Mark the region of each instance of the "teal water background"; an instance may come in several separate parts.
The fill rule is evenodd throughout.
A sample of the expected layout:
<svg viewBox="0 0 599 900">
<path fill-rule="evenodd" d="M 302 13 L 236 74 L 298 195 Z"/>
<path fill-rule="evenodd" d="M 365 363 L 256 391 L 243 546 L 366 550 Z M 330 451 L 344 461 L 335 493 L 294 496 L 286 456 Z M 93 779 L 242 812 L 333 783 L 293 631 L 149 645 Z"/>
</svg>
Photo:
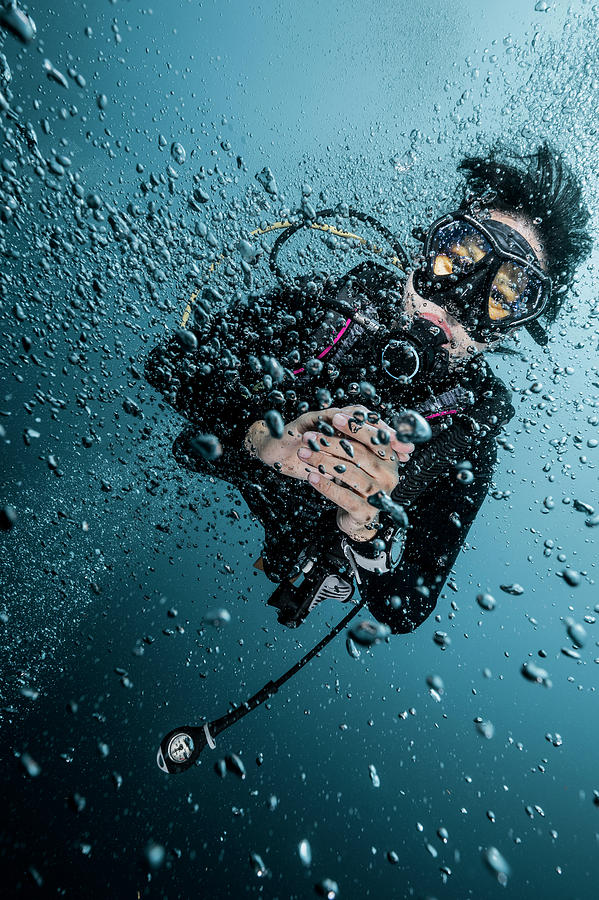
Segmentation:
<svg viewBox="0 0 599 900">
<path fill-rule="evenodd" d="M 261 531 L 231 490 L 178 472 L 169 448 L 181 424 L 131 372 L 185 303 L 184 271 L 164 263 L 165 279 L 156 284 L 157 306 L 125 269 L 107 280 L 106 313 L 90 336 L 87 372 L 67 359 L 70 348 L 60 337 L 46 374 L 7 351 L 2 393 L 6 441 L 2 500 L 18 509 L 17 526 L 2 537 L 4 607 L 2 732 L 8 802 L 1 833 L 6 877 L 21 895 L 117 897 L 310 897 L 325 876 L 338 882 L 341 897 L 492 897 L 501 892 L 592 900 L 597 895 L 599 822 L 597 760 L 597 632 L 593 621 L 579 659 L 567 657 L 566 617 L 594 619 L 597 594 L 595 534 L 572 500 L 598 505 L 596 456 L 598 393 L 595 253 L 583 268 L 546 352 L 522 336 L 519 357 L 494 358 L 493 365 L 514 392 L 515 415 L 500 453 L 495 494 L 487 499 L 433 616 L 414 635 L 394 638 L 353 661 L 340 638 L 267 705 L 220 738 L 217 751 L 186 776 L 167 778 L 154 765 L 158 739 L 179 722 L 220 715 L 295 661 L 341 613 L 320 607 L 297 633 L 282 629 L 265 602 L 271 586 L 251 565 L 260 552 Z M 151 10 L 124 1 L 30 7 L 39 35 L 25 50 L 10 36 L 0 46 L 12 69 L 13 106 L 38 129 L 41 152 L 69 153 L 85 187 L 121 209 L 146 202 L 138 183 L 171 164 L 170 144 L 178 140 L 187 150 L 177 183 L 183 192 L 201 165 L 229 173 L 201 214 L 221 238 L 214 217 L 240 203 L 239 217 L 250 228 L 257 205 L 243 206 L 255 173 L 269 165 L 286 200 L 261 206 L 260 219 L 275 220 L 282 204 L 295 207 L 305 183 L 333 204 L 344 200 L 378 214 L 410 244 L 410 229 L 446 209 L 455 197 L 457 163 L 465 152 L 479 152 L 499 136 L 523 150 L 547 136 L 562 147 L 585 181 L 590 206 L 596 210 L 597 11 L 588 3 L 556 3 L 540 12 L 529 2 L 400 3 L 157 3 Z M 71 304 L 59 268 L 45 272 L 27 234 L 27 216 L 44 218 L 35 200 L 19 231 L 4 223 L 5 272 L 14 275 L 3 300 L 3 333 L 18 333 L 12 306 L 22 300 L 31 331 L 39 314 Z M 86 78 L 86 88 L 62 88 L 42 74 L 46 56 L 63 72 L 71 65 Z M 483 864 L 482 852 L 497 846 L 512 870 L 505 889 Z M 219 779 L 212 763 L 231 751 L 242 755 L 248 776 Z M 40 382 L 67 402 L 54 421 L 47 405 L 26 409 Z M 519 668 L 532 657 L 549 670 L 550 689 L 524 680 Z M 232 614 L 228 628 L 198 632 L 205 612 L 221 605 Z M 137 398 L 146 419 L 123 416 L 123 396 Z M 497 597 L 496 610 L 483 613 L 474 600 L 481 589 Z M 40 285 L 42 304 L 32 303 L 17 273 Z M 446 689 L 438 703 L 426 685 L 429 675 L 441 676 Z M 146 854 L 152 842 L 165 848 L 163 864 L 152 868 Z M 487 741 L 475 729 L 476 716 L 493 723 L 495 735 Z M 312 865 L 302 865 L 296 847 L 305 838 L 312 847 Z M 28 774 L 18 754 L 26 752 L 41 766 L 38 776 Z M 582 574 L 575 588 L 559 577 L 566 565 Z M 269 874 L 258 878 L 249 854 L 260 854 Z M 54 452 L 65 474 L 57 480 L 45 459 Z M 431 639 L 439 628 L 452 638 L 444 652 Z M 35 427 L 41 436 L 25 448 L 23 429 Z M 101 440 L 81 446 L 90 421 Z M 116 254 L 96 249 L 98 271 Z M 523 595 L 506 595 L 499 586 L 518 582 Z M 372 785 L 368 765 L 375 765 L 381 787 Z M 37 123 L 46 116 L 52 131 L 45 136 Z M 34 181 L 32 194 L 53 190 Z"/>
</svg>

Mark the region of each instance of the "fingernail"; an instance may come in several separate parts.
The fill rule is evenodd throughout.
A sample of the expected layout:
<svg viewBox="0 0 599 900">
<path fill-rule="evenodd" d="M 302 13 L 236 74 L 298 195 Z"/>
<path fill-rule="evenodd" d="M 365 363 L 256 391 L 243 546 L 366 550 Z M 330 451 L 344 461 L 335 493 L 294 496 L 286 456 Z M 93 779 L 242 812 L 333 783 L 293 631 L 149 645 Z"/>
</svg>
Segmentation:
<svg viewBox="0 0 599 900">
<path fill-rule="evenodd" d="M 348 417 L 344 415 L 340 414 L 335 414 L 333 418 L 333 424 L 339 427 L 345 427 L 348 422 Z"/>
<path fill-rule="evenodd" d="M 308 476 L 308 480 L 310 484 L 315 485 L 319 484 L 320 480 L 320 476 L 318 473 L 314 472 L 310 472 Z"/>
<path fill-rule="evenodd" d="M 298 451 L 298 455 L 300 459 L 305 460 L 309 459 L 312 454 L 311 450 L 305 447 L 301 447 Z"/>
<path fill-rule="evenodd" d="M 312 431 L 309 431 L 304 433 L 302 437 L 304 441 L 314 441 L 318 438 L 318 434 L 317 433 Z"/>
</svg>

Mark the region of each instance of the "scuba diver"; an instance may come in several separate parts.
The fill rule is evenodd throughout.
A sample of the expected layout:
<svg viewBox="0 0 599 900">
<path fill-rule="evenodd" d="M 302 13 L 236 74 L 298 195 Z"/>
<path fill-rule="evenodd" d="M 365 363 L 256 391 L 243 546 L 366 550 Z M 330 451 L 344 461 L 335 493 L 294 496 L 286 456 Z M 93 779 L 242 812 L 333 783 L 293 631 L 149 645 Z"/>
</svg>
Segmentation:
<svg viewBox="0 0 599 900">
<path fill-rule="evenodd" d="M 365 261 L 343 276 L 312 274 L 293 279 L 281 273 L 276 258 L 283 243 L 305 223 L 290 226 L 275 242 L 270 265 L 279 277 L 279 288 L 240 296 L 224 317 L 211 311 L 209 287 L 194 305 L 188 322 L 149 354 L 145 377 L 189 423 L 172 446 L 175 459 L 190 471 L 213 475 L 235 486 L 266 530 L 260 567 L 278 586 L 269 601 L 284 624 L 295 628 L 322 599 L 352 600 L 356 585 L 372 616 L 394 633 L 409 633 L 429 617 L 492 481 L 499 432 L 514 414 L 509 391 L 494 374 L 483 356 L 523 326 L 541 347 L 548 342 L 546 327 L 554 321 L 576 268 L 591 248 L 581 187 L 566 163 L 546 143 L 530 156 L 503 160 L 495 150 L 486 158 L 466 158 L 459 167 L 467 176 L 462 201 L 415 235 L 424 245 L 408 277 L 395 266 Z M 392 234 L 369 216 L 350 210 L 348 218 L 373 224 L 388 239 L 404 270 L 410 266 Z M 317 223 L 337 214 L 333 209 L 317 213 Z"/>
</svg>

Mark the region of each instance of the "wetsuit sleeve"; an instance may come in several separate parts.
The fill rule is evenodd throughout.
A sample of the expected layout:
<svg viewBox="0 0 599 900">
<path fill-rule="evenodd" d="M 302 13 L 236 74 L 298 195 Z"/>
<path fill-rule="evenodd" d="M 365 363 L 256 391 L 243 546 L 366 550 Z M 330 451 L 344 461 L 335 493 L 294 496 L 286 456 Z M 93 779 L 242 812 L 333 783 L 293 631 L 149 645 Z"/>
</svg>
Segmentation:
<svg viewBox="0 0 599 900">
<path fill-rule="evenodd" d="M 478 445 L 476 455 L 471 451 L 469 458 L 473 466 L 473 479 L 468 485 L 455 481 L 455 470 L 448 471 L 446 462 L 444 473 L 424 490 L 407 512 L 410 522 L 403 555 L 399 567 L 392 572 L 380 574 L 365 573 L 360 590 L 376 619 L 389 625 L 394 633 L 408 633 L 423 623 L 434 610 L 439 595 L 475 518 L 488 492 L 497 453 L 496 442 L 492 439 L 487 439 Z"/>
<path fill-rule="evenodd" d="M 489 488 L 497 453 L 496 437 L 502 427 L 514 414 L 509 392 L 501 382 L 494 380 L 491 387 L 488 382 L 480 394 L 480 401 L 469 410 L 469 414 L 456 417 L 448 428 L 419 450 L 402 470 L 402 479 L 393 493 L 393 499 L 405 507 L 410 524 L 402 559 L 397 569 L 388 573 L 364 573 L 361 591 L 376 619 L 388 624 L 394 632 L 405 633 L 414 630 L 429 616 Z M 473 479 L 468 484 L 456 480 L 455 464 L 461 461 L 470 462 Z"/>
<path fill-rule="evenodd" d="M 393 500 L 407 507 L 452 466 L 461 461 L 470 461 L 471 452 L 477 453 L 476 446 L 495 437 L 515 413 L 511 401 L 511 394 L 504 384 L 494 377 L 489 377 L 481 382 L 477 403 L 449 419 L 450 425 L 445 428 L 443 419 L 432 420 L 433 439 L 419 448 L 411 457 L 409 463 L 402 467 L 400 481 L 393 493 Z"/>
<path fill-rule="evenodd" d="M 159 392 L 169 404 L 188 420 L 188 424 L 174 442 L 173 454 L 179 463 L 189 469 L 204 474 L 210 474 L 236 485 L 242 482 L 255 468 L 254 462 L 244 447 L 245 434 L 253 421 L 262 418 L 263 408 L 240 379 L 238 358 L 220 348 L 218 339 L 200 345 L 195 332 L 179 332 L 152 350 L 145 364 L 145 378 Z M 193 444 L 198 435 L 212 435 L 219 439 L 222 451 L 216 459 L 207 459 Z"/>
</svg>

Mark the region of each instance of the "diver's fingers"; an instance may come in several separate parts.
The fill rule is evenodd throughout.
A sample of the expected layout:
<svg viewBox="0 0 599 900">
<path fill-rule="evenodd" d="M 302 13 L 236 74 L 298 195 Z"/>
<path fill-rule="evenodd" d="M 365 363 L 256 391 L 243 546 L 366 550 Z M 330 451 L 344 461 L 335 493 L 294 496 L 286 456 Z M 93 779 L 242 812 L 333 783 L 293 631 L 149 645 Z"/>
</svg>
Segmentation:
<svg viewBox="0 0 599 900">
<path fill-rule="evenodd" d="M 375 423 L 368 421 L 368 417 L 374 418 L 375 414 L 360 404 L 343 408 L 332 407 L 324 410 L 313 410 L 301 415 L 284 430 L 290 435 L 303 435 L 316 430 L 320 422 L 335 424 L 334 420 L 336 416 L 341 416 L 342 427 L 335 426 L 341 432 L 356 438 L 370 450 L 375 453 L 382 446 L 387 457 L 392 449 L 397 454 L 399 462 L 405 463 L 409 460 L 409 456 L 415 449 L 413 443 L 407 443 L 398 439 L 396 431 L 379 417 Z M 386 434 L 388 443 L 383 444 Z"/>
<path fill-rule="evenodd" d="M 391 466 L 395 470 L 397 462 L 397 457 L 394 451 L 390 451 L 386 448 L 373 447 L 371 453 L 362 443 L 342 437 L 321 435 L 315 432 L 306 432 L 302 439 L 302 446 L 298 450 L 299 459 L 308 460 L 314 465 L 324 461 L 322 454 L 328 454 L 330 465 L 332 460 L 344 464 L 352 463 L 359 468 L 363 468 L 373 479 L 379 476 L 382 466 Z M 313 458 L 319 457 L 317 463 L 313 463 Z"/>
<path fill-rule="evenodd" d="M 343 438 L 339 439 L 332 437 L 326 439 L 328 445 L 317 451 L 312 448 L 319 445 L 310 439 L 297 450 L 297 457 L 309 468 L 316 468 L 322 473 L 331 474 L 333 477 L 364 496 L 381 491 L 391 493 L 397 485 L 399 478 L 397 459 L 392 453 L 392 459 L 378 460 L 358 443 L 350 442 Z"/>
<path fill-rule="evenodd" d="M 291 425 L 301 435 L 308 431 L 313 431 L 317 430 L 318 426 L 321 421 L 330 421 L 333 415 L 343 411 L 338 408 L 332 408 L 324 410 L 311 410 L 299 416 Z"/>
<path fill-rule="evenodd" d="M 395 430 L 361 404 L 341 409 L 334 407 L 323 410 L 313 410 L 303 414 L 290 424 L 285 426 L 286 435 L 292 437 L 300 437 L 308 433 L 312 434 L 322 421 L 336 426 L 338 431 L 356 439 L 370 451 L 381 458 L 391 457 L 392 450 L 397 456 L 397 460 L 401 463 L 409 462 L 410 455 L 414 450 L 414 444 L 400 441 Z M 334 423 L 339 421 L 340 427 Z M 372 422 L 377 417 L 376 424 Z M 342 419 L 335 419 L 340 415 Z"/>
<path fill-rule="evenodd" d="M 409 462 L 411 454 L 415 451 L 415 445 L 412 443 L 406 443 L 396 440 L 391 441 L 391 446 L 395 451 L 400 462 L 403 463 Z"/>
<path fill-rule="evenodd" d="M 340 508 L 348 512 L 357 523 L 361 525 L 369 524 L 379 512 L 364 499 L 346 487 L 336 484 L 330 477 L 321 475 L 317 470 L 309 474 L 308 481 L 316 490 Z"/>
<path fill-rule="evenodd" d="M 332 424 L 337 430 L 350 436 L 361 443 L 379 457 L 384 458 L 392 451 L 401 454 L 400 461 L 407 462 L 415 448 L 412 443 L 406 443 L 398 440 L 396 431 L 380 418 L 375 425 L 367 420 L 368 412 L 364 407 L 349 407 L 337 412 L 333 412 L 331 419 Z"/>
<path fill-rule="evenodd" d="M 376 479 L 372 477 L 362 468 L 348 461 L 341 463 L 336 457 L 322 453 L 311 453 L 308 460 L 301 455 L 304 448 L 300 448 L 298 455 L 305 463 L 305 470 L 308 474 L 315 473 L 331 478 L 364 497 L 364 498 L 381 490 L 387 491 L 387 481 L 391 481 L 393 477 L 385 478 L 383 484 L 381 479 Z M 398 480 L 396 476 L 394 483 L 389 486 L 392 491 Z"/>
</svg>

